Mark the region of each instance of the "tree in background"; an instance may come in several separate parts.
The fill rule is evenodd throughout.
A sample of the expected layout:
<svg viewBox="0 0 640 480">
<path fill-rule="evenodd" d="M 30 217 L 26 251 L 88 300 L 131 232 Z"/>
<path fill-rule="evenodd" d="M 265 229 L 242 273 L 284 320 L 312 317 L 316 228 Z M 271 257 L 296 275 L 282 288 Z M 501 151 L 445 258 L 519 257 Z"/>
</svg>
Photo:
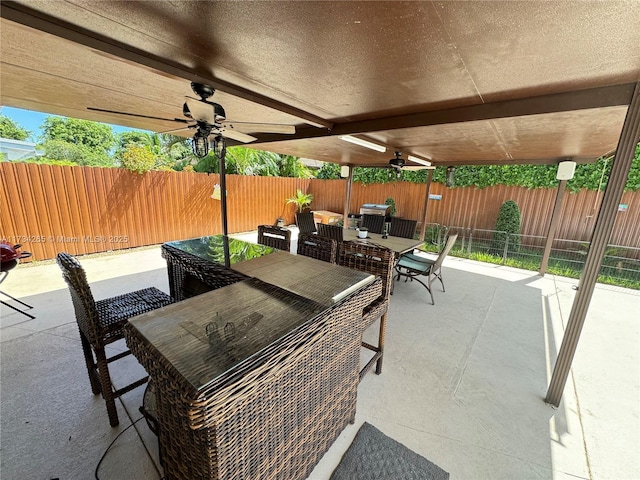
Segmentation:
<svg viewBox="0 0 640 480">
<path fill-rule="evenodd" d="M 0 115 L 0 138 L 13 139 L 13 140 L 24 141 L 31 136 L 31 132 L 27 130 L 11 119 L 4 115 Z"/>
<path fill-rule="evenodd" d="M 110 153 L 115 141 L 112 128 L 108 125 L 90 121 L 71 118 L 50 116 L 45 119 L 43 126 L 43 140 L 41 147 L 44 151 L 44 158 L 50 160 L 67 160 L 81 165 L 100 166 L 113 166 L 114 163 Z"/>
<path fill-rule="evenodd" d="M 509 250 L 518 252 L 520 244 L 521 212 L 516 202 L 512 200 L 508 200 L 503 203 L 499 211 L 494 230 L 491 253 L 498 255 L 502 255 L 507 237 L 509 244 Z"/>
<path fill-rule="evenodd" d="M 143 173 L 150 170 L 170 170 L 183 162 L 187 163 L 193 156 L 190 148 L 187 144 L 187 139 L 178 136 L 133 130 L 124 132 L 117 136 L 117 145 L 114 158 L 121 166 L 137 173 Z"/>
<path fill-rule="evenodd" d="M 313 178 L 313 173 L 296 157 L 285 155 L 238 146 L 238 147 L 228 147 L 225 158 L 226 172 L 231 174 L 261 176 L 273 176 L 303 178 Z M 194 166 L 194 170 L 198 172 L 219 173 L 218 165 L 218 161 L 214 154 L 210 152 L 207 156 L 199 160 Z"/>
</svg>

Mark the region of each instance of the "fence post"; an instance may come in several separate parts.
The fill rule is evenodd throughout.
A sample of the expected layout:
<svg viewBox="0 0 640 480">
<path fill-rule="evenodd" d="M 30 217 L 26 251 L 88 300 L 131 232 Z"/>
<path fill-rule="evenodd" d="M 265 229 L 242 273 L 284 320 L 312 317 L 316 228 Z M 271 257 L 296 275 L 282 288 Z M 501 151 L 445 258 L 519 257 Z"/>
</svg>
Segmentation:
<svg viewBox="0 0 640 480">
<path fill-rule="evenodd" d="M 503 254 L 503 264 L 507 263 L 506 262 L 508 251 L 509 238 L 510 234 L 506 232 L 505 233 L 505 244 Z"/>
</svg>

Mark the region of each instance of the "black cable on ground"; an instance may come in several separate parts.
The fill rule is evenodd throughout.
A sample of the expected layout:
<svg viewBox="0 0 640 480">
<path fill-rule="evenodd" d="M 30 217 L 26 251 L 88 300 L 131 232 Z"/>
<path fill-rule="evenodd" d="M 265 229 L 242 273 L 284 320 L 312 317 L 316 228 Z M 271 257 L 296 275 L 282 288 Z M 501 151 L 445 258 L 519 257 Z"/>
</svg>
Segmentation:
<svg viewBox="0 0 640 480">
<path fill-rule="evenodd" d="M 98 463 L 95 470 L 95 479 L 100 480 L 98 475 L 98 471 L 101 464 L 105 458 L 110 449 L 113 445 L 120 437 L 124 433 L 130 428 L 134 426 L 139 421 L 145 419 L 142 417 L 133 422 L 119 433 L 113 440 L 109 445 L 103 454 Z"/>
</svg>

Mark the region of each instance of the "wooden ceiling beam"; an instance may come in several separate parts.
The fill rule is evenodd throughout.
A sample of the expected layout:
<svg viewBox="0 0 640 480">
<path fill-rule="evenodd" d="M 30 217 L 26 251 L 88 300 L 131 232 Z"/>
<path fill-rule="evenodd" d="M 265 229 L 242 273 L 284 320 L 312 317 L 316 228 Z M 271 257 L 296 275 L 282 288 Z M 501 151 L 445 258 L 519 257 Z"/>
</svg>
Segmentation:
<svg viewBox="0 0 640 480">
<path fill-rule="evenodd" d="M 173 76 L 195 82 L 207 84 L 226 93 L 273 109 L 300 118 L 303 122 L 320 128 L 325 132 L 333 126 L 330 121 L 286 104 L 218 79 L 206 73 L 198 72 L 193 69 L 164 58 L 159 57 L 126 44 L 117 41 L 97 33 L 34 9 L 26 5 L 10 1 L 3 1 L 0 16 L 6 19 L 105 53 L 120 58 L 142 65 Z"/>
<path fill-rule="evenodd" d="M 337 124 L 329 131 L 307 128 L 300 129 L 293 135 L 269 134 L 254 135 L 258 138 L 257 143 L 261 143 L 330 136 L 359 134 L 438 125 L 516 117 L 572 111 L 629 105 L 635 84 L 625 83 L 615 85 L 508 100 L 434 111 L 427 111 Z"/>
</svg>

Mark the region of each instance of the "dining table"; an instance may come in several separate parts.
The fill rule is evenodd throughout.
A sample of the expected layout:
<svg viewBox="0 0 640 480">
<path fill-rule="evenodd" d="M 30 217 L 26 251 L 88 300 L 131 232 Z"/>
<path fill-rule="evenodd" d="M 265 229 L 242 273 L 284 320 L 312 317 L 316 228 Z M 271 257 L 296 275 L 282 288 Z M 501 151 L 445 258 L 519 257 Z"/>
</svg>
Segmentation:
<svg viewBox="0 0 640 480">
<path fill-rule="evenodd" d="M 167 261 L 170 280 L 176 283 L 172 289 L 181 300 L 169 306 L 132 318 L 124 329 L 127 345 L 148 372 L 155 389 L 160 455 L 166 479 L 305 479 L 346 426 L 355 421 L 363 309 L 382 293 L 382 283 L 379 277 L 326 262 L 258 246 L 239 240 L 226 244 L 232 258 L 221 259 L 225 239 L 210 236 L 163 244 L 162 251 Z M 179 282 L 194 279 L 201 283 L 203 293 L 182 295 L 183 286 Z M 210 277 L 225 277 L 221 283 Z"/>
<path fill-rule="evenodd" d="M 388 235 L 377 234 L 372 232 L 367 232 L 367 237 L 364 239 L 358 237 L 358 231 L 354 229 L 343 229 L 343 241 L 358 241 L 358 242 L 374 244 L 388 248 L 394 251 L 397 257 L 404 253 L 410 252 L 423 245 L 424 241 L 416 239 L 412 239 Z"/>
</svg>

